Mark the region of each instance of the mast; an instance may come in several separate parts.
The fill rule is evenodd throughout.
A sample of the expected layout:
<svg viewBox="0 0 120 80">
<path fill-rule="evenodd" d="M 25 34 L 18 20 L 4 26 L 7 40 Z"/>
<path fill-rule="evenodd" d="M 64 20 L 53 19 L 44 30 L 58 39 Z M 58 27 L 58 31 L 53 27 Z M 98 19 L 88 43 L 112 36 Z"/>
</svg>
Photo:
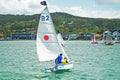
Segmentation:
<svg viewBox="0 0 120 80">
<path fill-rule="evenodd" d="M 62 50 L 64 56 L 65 57 L 69 60 L 67 55 L 62 46 L 59 42 L 59 40 L 58 40 L 56 32 L 55 27 L 54 28 L 53 27 L 54 33 L 56 37 L 55 37 L 59 46 L 59 54 L 60 54 Z M 48 11 L 49 12 L 46 1 L 42 1 L 44 2 L 41 2 L 41 5 L 47 6 L 46 7 Z M 53 22 L 52 25 L 54 26 Z M 52 22 L 54 21 L 52 20 L 51 18 Z M 50 16 L 52 19 L 51 15 Z"/>
</svg>

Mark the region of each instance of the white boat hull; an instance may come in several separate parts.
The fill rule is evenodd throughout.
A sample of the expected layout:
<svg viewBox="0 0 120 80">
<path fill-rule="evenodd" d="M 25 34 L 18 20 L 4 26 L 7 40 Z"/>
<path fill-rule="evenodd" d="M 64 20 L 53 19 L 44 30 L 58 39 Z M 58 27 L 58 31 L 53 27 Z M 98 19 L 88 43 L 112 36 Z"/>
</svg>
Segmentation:
<svg viewBox="0 0 120 80">
<path fill-rule="evenodd" d="M 72 63 L 68 63 L 64 65 L 62 64 L 57 67 L 57 70 L 65 70 L 72 69 L 73 68 L 73 64 Z"/>
<path fill-rule="evenodd" d="M 54 72 L 59 71 L 72 69 L 73 68 L 73 64 L 72 63 L 68 63 L 66 64 L 62 64 L 58 65 L 57 70 L 54 66 L 54 68 L 45 68 L 44 71 L 46 73 Z"/>
</svg>

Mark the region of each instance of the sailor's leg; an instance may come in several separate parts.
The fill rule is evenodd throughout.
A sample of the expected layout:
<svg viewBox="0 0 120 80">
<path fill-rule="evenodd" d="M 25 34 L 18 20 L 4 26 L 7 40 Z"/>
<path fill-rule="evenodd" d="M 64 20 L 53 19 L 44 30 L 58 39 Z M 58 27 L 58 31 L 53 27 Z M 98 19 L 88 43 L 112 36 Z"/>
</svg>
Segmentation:
<svg viewBox="0 0 120 80">
<path fill-rule="evenodd" d="M 57 69 L 58 68 L 58 64 L 56 64 L 54 68 Z"/>
</svg>

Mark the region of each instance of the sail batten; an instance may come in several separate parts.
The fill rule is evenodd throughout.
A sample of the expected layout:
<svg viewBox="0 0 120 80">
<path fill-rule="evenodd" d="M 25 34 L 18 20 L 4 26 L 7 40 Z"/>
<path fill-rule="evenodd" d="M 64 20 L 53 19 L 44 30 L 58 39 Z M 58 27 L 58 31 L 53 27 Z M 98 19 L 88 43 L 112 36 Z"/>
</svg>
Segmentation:
<svg viewBox="0 0 120 80">
<path fill-rule="evenodd" d="M 46 24 L 51 25 L 53 23 L 47 23 L 43 22 L 40 24 Z"/>
<path fill-rule="evenodd" d="M 47 34 L 55 34 L 53 32 L 49 32 Z M 39 33 L 45 34 L 47 33 L 45 32 L 41 32 Z"/>
</svg>

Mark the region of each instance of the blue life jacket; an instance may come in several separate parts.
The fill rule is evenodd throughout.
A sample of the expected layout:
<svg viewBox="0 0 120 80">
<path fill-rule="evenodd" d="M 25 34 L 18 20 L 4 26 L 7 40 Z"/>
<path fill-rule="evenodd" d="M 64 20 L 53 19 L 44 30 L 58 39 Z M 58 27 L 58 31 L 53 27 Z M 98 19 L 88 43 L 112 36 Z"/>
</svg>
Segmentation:
<svg viewBox="0 0 120 80">
<path fill-rule="evenodd" d="M 55 63 L 59 63 L 57 64 L 61 63 L 62 59 L 62 56 L 58 56 L 55 60 Z"/>
</svg>

